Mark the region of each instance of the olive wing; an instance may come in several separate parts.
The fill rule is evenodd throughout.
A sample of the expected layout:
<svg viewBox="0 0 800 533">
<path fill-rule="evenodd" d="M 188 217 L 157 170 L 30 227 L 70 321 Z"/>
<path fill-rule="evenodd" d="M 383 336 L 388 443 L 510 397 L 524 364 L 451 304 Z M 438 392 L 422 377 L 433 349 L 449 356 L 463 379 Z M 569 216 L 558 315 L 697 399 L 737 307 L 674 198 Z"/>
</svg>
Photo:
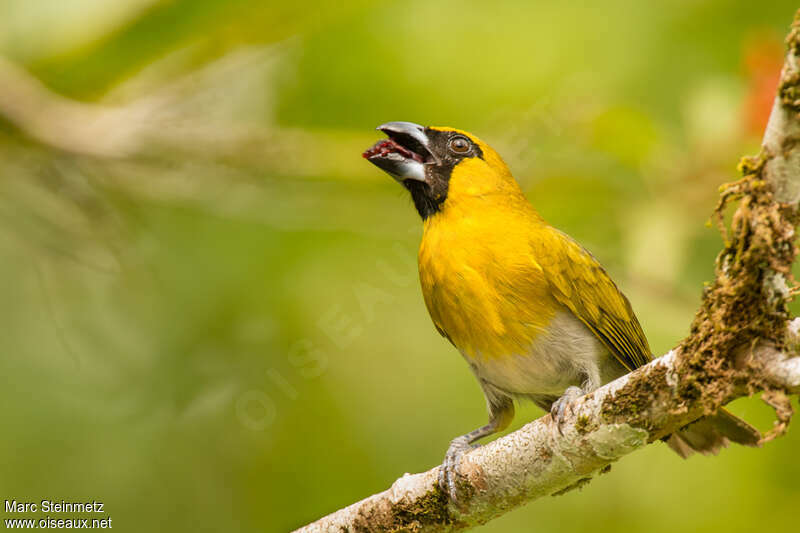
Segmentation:
<svg viewBox="0 0 800 533">
<path fill-rule="evenodd" d="M 652 355 L 646 338 L 629 302 L 595 258 L 570 237 L 549 226 L 533 243 L 535 257 L 541 268 L 556 301 L 565 306 L 590 329 L 624 367 L 630 371 L 652 360 Z"/>
</svg>

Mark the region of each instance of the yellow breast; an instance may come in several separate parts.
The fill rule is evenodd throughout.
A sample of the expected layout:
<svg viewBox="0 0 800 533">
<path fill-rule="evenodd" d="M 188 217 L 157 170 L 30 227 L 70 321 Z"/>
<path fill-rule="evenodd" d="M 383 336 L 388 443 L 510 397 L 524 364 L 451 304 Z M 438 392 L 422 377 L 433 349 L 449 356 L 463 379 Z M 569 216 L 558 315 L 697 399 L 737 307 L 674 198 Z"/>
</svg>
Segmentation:
<svg viewBox="0 0 800 533">
<path fill-rule="evenodd" d="M 542 334 L 560 307 L 552 297 L 529 242 L 543 223 L 522 197 L 522 204 L 517 197 L 469 195 L 469 199 L 447 200 L 446 209 L 425 221 L 424 233 L 419 252 L 420 279 L 426 305 L 437 328 L 467 357 L 483 360 L 515 354 L 527 353 L 538 335 Z"/>
</svg>

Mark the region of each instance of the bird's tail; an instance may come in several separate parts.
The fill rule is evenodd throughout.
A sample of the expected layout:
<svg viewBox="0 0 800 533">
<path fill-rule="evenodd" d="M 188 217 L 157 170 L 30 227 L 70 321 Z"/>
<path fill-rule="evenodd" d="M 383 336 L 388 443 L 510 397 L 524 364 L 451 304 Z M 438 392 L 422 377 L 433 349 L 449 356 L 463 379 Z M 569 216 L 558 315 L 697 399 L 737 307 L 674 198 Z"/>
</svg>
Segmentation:
<svg viewBox="0 0 800 533">
<path fill-rule="evenodd" d="M 745 446 L 758 447 L 762 434 L 755 428 L 743 420 L 735 416 L 725 409 L 719 409 L 716 413 L 702 418 L 669 436 L 666 440 L 667 445 L 683 458 L 689 457 L 692 453 L 697 452 L 707 455 L 715 455 L 730 442 L 735 442 Z"/>
</svg>

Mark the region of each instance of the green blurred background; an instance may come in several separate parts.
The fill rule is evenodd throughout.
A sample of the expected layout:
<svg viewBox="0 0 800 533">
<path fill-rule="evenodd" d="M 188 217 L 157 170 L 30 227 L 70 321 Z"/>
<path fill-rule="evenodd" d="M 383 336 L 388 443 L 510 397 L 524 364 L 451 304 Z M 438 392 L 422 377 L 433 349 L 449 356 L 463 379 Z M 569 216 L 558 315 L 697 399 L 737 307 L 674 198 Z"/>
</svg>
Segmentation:
<svg viewBox="0 0 800 533">
<path fill-rule="evenodd" d="M 359 156 L 378 136 L 374 126 L 393 119 L 459 127 L 476 133 L 502 153 L 540 213 L 594 251 L 629 296 L 656 353 L 664 353 L 685 335 L 721 243 L 718 232 L 705 226 L 721 183 L 734 180 L 739 155 L 756 153 L 783 57 L 782 41 L 797 5 L 794 1 L 689 1 L 575 3 L 438 1 L 306 3 L 247 0 L 1 0 L 0 5 L 0 184 L 1 404 L 0 493 L 5 500 L 100 500 L 115 529 L 126 531 L 287 531 L 389 486 L 400 474 L 427 470 L 440 462 L 449 440 L 485 422 L 484 400 L 466 364 L 429 323 L 416 278 L 415 252 L 422 228 L 406 192 Z M 788 436 L 757 450 L 732 448 L 716 459 L 697 457 L 684 462 L 659 443 L 633 455 L 581 490 L 535 502 L 484 526 L 481 531 L 713 531 L 794 530 L 800 491 L 799 431 L 793 427 Z M 765 430 L 772 425 L 771 411 L 755 398 L 736 402 L 732 409 Z M 533 406 L 521 407 L 512 430 L 542 414 Z"/>
</svg>

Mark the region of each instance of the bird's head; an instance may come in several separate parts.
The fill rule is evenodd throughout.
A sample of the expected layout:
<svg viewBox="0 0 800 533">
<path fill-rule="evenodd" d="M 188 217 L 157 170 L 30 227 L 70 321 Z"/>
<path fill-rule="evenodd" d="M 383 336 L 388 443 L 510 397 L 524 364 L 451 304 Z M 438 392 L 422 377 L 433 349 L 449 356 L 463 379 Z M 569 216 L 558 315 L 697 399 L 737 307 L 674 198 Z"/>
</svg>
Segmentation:
<svg viewBox="0 0 800 533">
<path fill-rule="evenodd" d="M 389 174 L 410 191 L 416 207 L 422 218 L 426 219 L 446 209 L 448 205 L 461 202 L 469 198 L 491 195 L 505 195 L 522 196 L 520 189 L 503 160 L 491 147 L 473 135 L 464 131 L 447 127 L 425 127 L 409 122 L 390 122 L 377 127 L 389 137 L 379 141 L 363 153 L 363 157 Z"/>
</svg>

